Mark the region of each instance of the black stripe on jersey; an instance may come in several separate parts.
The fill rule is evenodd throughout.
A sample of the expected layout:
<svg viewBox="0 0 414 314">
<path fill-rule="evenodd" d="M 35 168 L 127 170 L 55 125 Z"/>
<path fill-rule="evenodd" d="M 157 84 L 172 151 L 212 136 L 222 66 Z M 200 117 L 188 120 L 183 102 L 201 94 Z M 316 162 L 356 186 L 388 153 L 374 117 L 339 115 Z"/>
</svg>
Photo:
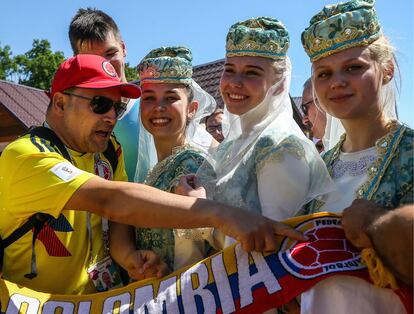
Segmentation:
<svg viewBox="0 0 414 314">
<path fill-rule="evenodd" d="M 38 143 L 37 144 L 36 137 L 37 136 L 31 135 L 30 135 L 30 137 L 32 144 L 36 146 L 40 151 L 41 152 L 45 152 L 45 150 L 43 146 Z"/>
<path fill-rule="evenodd" d="M 63 156 L 62 152 L 59 150 L 59 146 L 58 148 L 54 143 L 50 143 L 52 151 L 62 155 Z"/>
<path fill-rule="evenodd" d="M 29 137 L 31 138 L 31 142 L 41 151 L 39 152 L 48 152 L 46 151 L 52 152 L 56 152 L 56 150 L 51 147 L 51 146 L 45 139 L 37 137 L 38 136 L 32 135 Z M 39 139 L 40 141 L 40 143 L 36 140 Z"/>
<path fill-rule="evenodd" d="M 111 134 L 112 140 L 113 138 L 118 145 L 119 146 L 121 146 L 120 142 L 118 141 L 115 135 L 115 133 L 113 133 Z"/>
<path fill-rule="evenodd" d="M 51 152 L 55 152 L 55 150 L 47 143 L 45 139 L 41 138 L 40 139 L 41 143 Z"/>
</svg>

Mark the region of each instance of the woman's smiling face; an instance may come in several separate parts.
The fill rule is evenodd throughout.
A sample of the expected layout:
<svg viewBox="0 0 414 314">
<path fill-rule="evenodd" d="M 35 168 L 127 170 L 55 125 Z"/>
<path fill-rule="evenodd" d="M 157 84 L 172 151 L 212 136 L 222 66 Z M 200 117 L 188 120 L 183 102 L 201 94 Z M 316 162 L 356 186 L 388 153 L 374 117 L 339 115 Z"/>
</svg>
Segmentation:
<svg viewBox="0 0 414 314">
<path fill-rule="evenodd" d="M 141 86 L 142 91 L 141 102 L 141 117 L 144 127 L 156 138 L 175 138 L 184 137 L 189 111 L 194 111 L 193 104 L 188 102 L 188 94 L 185 86 L 179 84 L 161 83 L 146 83 Z"/>
<path fill-rule="evenodd" d="M 326 112 L 335 117 L 341 119 L 349 119 L 365 117 L 380 114 L 380 91 L 383 76 L 378 66 L 372 59 L 368 48 L 364 47 L 355 47 L 337 53 L 314 62 L 312 66 L 313 72 L 312 76 L 315 90 L 319 102 Z"/>
<path fill-rule="evenodd" d="M 265 97 L 269 89 L 275 82 L 275 78 L 274 61 L 268 58 L 249 56 L 239 56 L 235 57 L 228 57 L 224 65 L 224 70 L 221 77 L 220 84 L 221 94 L 226 105 L 227 110 L 232 114 L 241 115 L 251 110 L 261 103 Z"/>
</svg>

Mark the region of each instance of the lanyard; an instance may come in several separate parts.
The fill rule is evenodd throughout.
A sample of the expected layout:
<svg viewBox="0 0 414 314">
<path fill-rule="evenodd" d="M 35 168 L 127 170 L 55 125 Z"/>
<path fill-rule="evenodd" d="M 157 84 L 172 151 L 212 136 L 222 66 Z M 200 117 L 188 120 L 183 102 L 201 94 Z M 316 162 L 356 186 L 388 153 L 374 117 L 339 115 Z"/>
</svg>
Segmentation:
<svg viewBox="0 0 414 314">
<path fill-rule="evenodd" d="M 104 254 L 105 256 L 109 255 L 109 224 L 107 219 L 101 216 L 101 220 L 102 228 L 101 227 L 102 233 L 101 233 L 104 249 Z M 93 236 L 91 220 L 92 220 L 92 215 L 90 212 L 86 212 L 87 218 L 87 228 L 89 244 L 90 262 L 92 265 L 93 261 Z M 99 153 L 95 153 L 94 156 L 94 169 L 96 169 L 98 165 L 102 162 Z M 103 175 L 105 174 L 98 171 L 96 174 L 104 178 Z"/>
</svg>

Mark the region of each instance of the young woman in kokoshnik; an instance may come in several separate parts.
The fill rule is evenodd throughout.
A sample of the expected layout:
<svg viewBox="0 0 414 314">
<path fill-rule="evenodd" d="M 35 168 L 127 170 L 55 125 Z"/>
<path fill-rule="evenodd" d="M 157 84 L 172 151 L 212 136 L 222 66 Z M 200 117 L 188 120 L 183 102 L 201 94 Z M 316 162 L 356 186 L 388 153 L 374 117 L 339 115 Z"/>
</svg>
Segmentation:
<svg viewBox="0 0 414 314">
<path fill-rule="evenodd" d="M 202 118 L 211 114 L 216 106 L 214 99 L 200 88 L 192 79 L 192 56 L 190 50 L 184 47 L 162 47 L 153 50 L 141 61 L 137 68 L 142 92 L 140 104 L 142 126 L 152 135 L 154 142 L 154 147 L 158 160 L 146 178 L 145 183 L 162 190 L 174 193 L 175 188 L 182 176 L 195 174 L 202 163 L 207 163 L 208 151 L 213 146 L 219 145 L 212 137 L 199 123 Z M 204 259 L 207 253 L 208 243 L 200 236 L 204 229 L 198 229 L 199 238 L 188 239 L 185 234 L 185 230 L 139 228 L 135 230 L 136 245 L 128 235 L 128 226 L 116 225 L 111 231 L 111 236 L 116 237 L 120 236 L 125 238 L 125 247 L 114 247 L 112 253 L 116 261 L 130 273 L 134 275 L 135 269 L 130 269 L 127 256 L 133 256 L 135 249 L 154 250 L 167 265 L 170 270 L 175 270 Z M 140 160 L 139 153 L 138 164 Z"/>
<path fill-rule="evenodd" d="M 276 19 L 269 17 L 259 17 L 234 24 L 228 32 L 226 43 L 226 58 L 220 84 L 220 89 L 225 105 L 226 122 L 223 126 L 225 138 L 213 156 L 215 175 L 214 180 L 210 180 L 203 167 L 199 170 L 197 183 L 205 187 L 208 197 L 218 201 L 255 211 L 271 219 L 280 220 L 286 219 L 302 213 L 302 207 L 313 198 L 331 189 L 329 173 L 312 142 L 308 140 L 294 120 L 289 91 L 291 76 L 291 65 L 286 53 L 289 46 L 289 35 L 284 25 Z M 223 249 L 236 241 L 231 238 L 222 236 L 214 230 L 212 245 L 218 249 Z M 185 194 L 189 191 L 196 193 L 187 185 L 183 184 L 179 190 Z"/>
<path fill-rule="evenodd" d="M 311 203 L 308 208 L 310 212 L 325 211 L 340 213 L 356 199 L 361 198 L 369 200 L 390 209 L 413 202 L 413 130 L 397 121 L 395 110 L 395 75 L 396 65 L 393 48 L 382 32 L 372 1 L 368 0 L 364 1 L 357 0 L 327 6 L 311 19 L 309 27 L 302 33 L 302 43 L 312 62 L 312 77 L 314 92 L 319 104 L 327 114 L 327 126 L 324 142 L 327 150 L 323 157 L 334 181 L 341 193 L 331 193 Z M 397 295 L 390 289 L 381 289 L 359 278 L 346 276 L 335 276 L 318 283 L 315 287 L 302 295 L 302 313 L 331 313 L 334 308 L 336 313 L 403 313 L 404 309 Z"/>
</svg>

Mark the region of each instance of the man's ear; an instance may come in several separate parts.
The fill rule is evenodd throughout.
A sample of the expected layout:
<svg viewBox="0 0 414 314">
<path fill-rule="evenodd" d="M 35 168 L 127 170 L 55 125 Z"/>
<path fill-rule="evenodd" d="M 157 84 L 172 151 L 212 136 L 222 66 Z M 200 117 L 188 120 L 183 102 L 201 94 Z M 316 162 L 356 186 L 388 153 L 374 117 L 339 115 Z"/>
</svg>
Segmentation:
<svg viewBox="0 0 414 314">
<path fill-rule="evenodd" d="M 51 108 L 53 112 L 59 116 L 63 116 L 68 96 L 60 92 L 56 92 L 53 97 L 52 99 L 52 103 Z"/>
<path fill-rule="evenodd" d="M 199 104 L 197 100 L 193 100 L 188 106 L 188 118 L 191 119 L 194 117 L 198 108 Z"/>
<path fill-rule="evenodd" d="M 390 59 L 387 63 L 383 71 L 383 78 L 382 82 L 384 86 L 386 84 L 388 83 L 393 79 L 394 75 L 394 71 L 395 69 L 393 61 Z"/>
</svg>

